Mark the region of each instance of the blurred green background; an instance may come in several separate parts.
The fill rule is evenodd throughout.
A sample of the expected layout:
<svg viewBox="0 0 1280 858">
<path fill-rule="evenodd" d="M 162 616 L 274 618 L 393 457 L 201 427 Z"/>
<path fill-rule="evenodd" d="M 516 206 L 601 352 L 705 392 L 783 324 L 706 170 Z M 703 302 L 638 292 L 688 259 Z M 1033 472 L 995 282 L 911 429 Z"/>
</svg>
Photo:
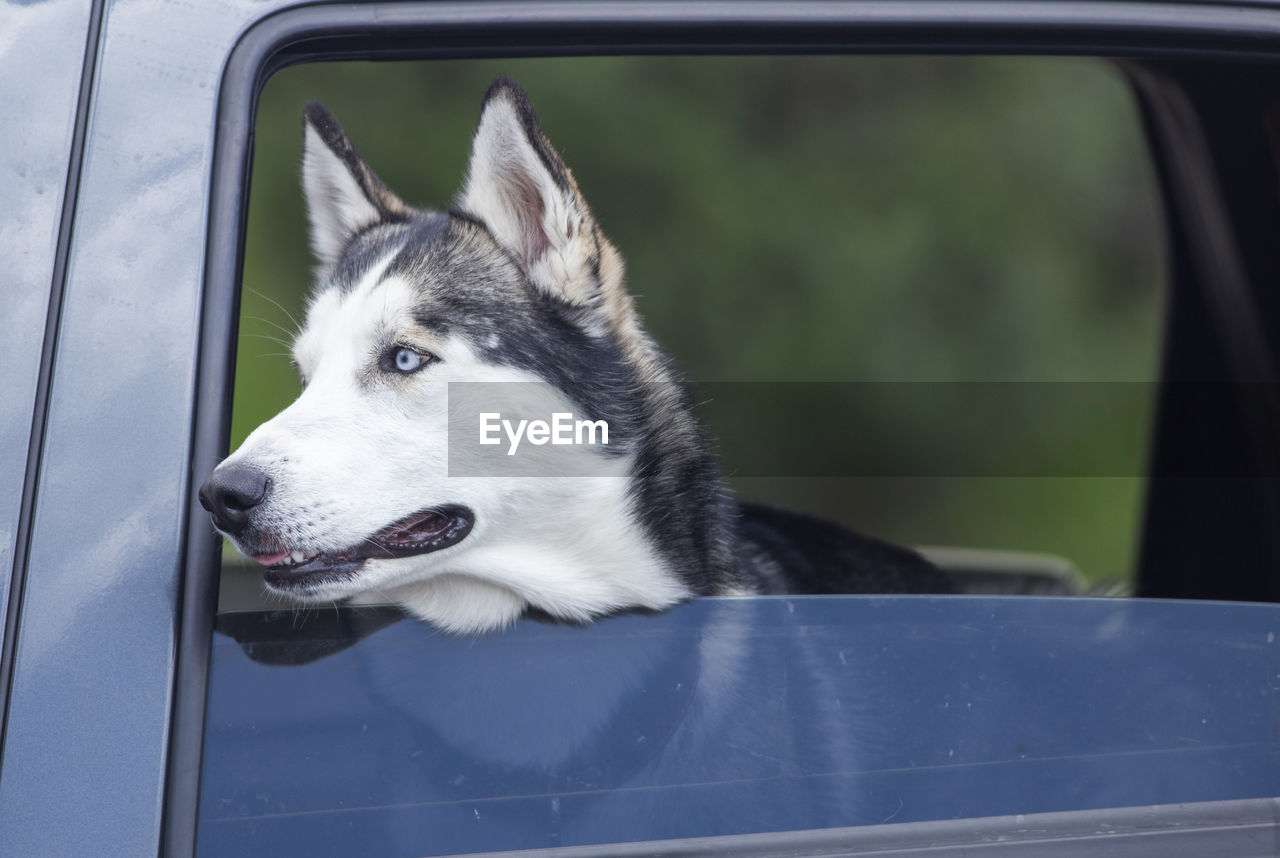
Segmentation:
<svg viewBox="0 0 1280 858">
<path fill-rule="evenodd" d="M 312 269 L 298 179 L 303 105 L 319 99 L 334 112 L 372 168 L 408 202 L 438 208 L 451 204 L 460 183 L 481 96 L 495 75 L 509 74 L 527 89 L 547 134 L 569 164 L 600 223 L 627 260 L 630 287 L 652 331 L 693 382 L 882 382 L 846 386 L 876 426 L 848 426 L 848 439 L 886 457 L 873 476 L 798 476 L 737 461 L 730 454 L 783 436 L 805 444 L 807 429 L 768 397 L 707 410 L 713 434 L 725 440 L 726 467 L 739 494 L 823 514 L 870 533 L 905 543 L 1044 551 L 1070 558 L 1093 580 L 1127 577 L 1133 564 L 1158 351 L 1164 273 L 1157 194 L 1134 103 L 1119 72 L 1103 63 L 1077 59 L 836 57 L 616 58 L 313 64 L 283 70 L 267 83 L 257 115 L 231 448 L 298 394 L 285 346 L 303 312 Z M 981 445 L 986 425 L 1018 468 L 911 468 L 958 441 Z M 1045 438 L 1099 457 L 1107 466 L 1072 468 Z M 988 389 L 1009 391 L 975 404 L 971 386 L 918 382 L 1009 382 Z M 1006 398 L 1052 403 L 1041 408 L 1010 408 Z M 759 384 L 743 390 L 783 390 L 785 384 Z"/>
</svg>

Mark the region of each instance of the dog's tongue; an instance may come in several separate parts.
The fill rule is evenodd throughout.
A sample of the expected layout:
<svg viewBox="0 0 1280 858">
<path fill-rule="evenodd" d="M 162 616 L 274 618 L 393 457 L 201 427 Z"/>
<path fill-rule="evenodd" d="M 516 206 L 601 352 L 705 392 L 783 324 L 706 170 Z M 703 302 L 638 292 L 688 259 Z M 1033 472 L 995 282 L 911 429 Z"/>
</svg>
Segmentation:
<svg viewBox="0 0 1280 858">
<path fill-rule="evenodd" d="M 253 554 L 252 559 L 262 565 L 267 566 L 272 566 L 280 564 L 290 556 L 290 552 L 283 551 L 281 552 L 271 553 Z"/>
</svg>

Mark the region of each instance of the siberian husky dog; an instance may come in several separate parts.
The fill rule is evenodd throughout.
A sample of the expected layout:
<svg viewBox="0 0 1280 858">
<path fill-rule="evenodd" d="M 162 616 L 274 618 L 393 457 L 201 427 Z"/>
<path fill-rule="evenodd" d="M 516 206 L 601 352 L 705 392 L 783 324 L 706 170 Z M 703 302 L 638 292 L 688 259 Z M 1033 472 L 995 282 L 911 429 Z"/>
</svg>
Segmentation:
<svg viewBox="0 0 1280 858">
<path fill-rule="evenodd" d="M 762 593 L 931 592 L 948 590 L 948 580 L 916 554 L 798 514 L 736 502 L 725 487 L 708 444 L 669 361 L 645 329 L 624 286 L 623 260 L 603 235 L 572 175 L 544 134 L 522 88 L 501 78 L 485 94 L 457 207 L 444 211 L 410 207 L 384 185 L 358 154 L 334 118 L 318 103 L 305 108 L 302 180 L 318 268 L 316 287 L 292 353 L 304 387 L 297 400 L 257 430 L 216 469 L 199 493 L 217 528 L 264 568 L 266 586 L 303 602 L 388 601 L 445 630 L 475 633 L 501 628 L 527 612 L 576 623 L 624 610 L 661 610 L 694 596 Z M 550 420 L 509 419 L 515 401 Z M 530 455 L 522 469 L 507 467 L 516 452 Z"/>
</svg>

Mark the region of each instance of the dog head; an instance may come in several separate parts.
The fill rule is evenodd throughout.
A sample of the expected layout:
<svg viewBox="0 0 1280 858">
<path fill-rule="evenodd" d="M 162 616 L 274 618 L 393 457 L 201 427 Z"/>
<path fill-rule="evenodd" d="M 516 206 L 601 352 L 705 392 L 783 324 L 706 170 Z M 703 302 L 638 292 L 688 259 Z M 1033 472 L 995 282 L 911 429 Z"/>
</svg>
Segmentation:
<svg viewBox="0 0 1280 858">
<path fill-rule="evenodd" d="M 297 401 L 255 431 L 219 466 L 200 492 L 201 502 L 240 551 L 264 566 L 267 587 L 308 602 L 381 595 L 448 629 L 471 631 L 503 626 L 530 606 L 577 621 L 622 607 L 666 608 L 689 592 L 659 559 L 634 512 L 627 477 L 633 466 L 637 432 L 624 401 L 663 372 L 661 359 L 641 327 L 623 288 L 620 258 L 600 233 L 574 179 L 541 130 L 522 89 L 502 78 L 485 95 L 458 206 L 447 213 L 411 207 L 387 188 L 360 157 L 333 117 L 317 103 L 304 112 L 303 183 L 317 268 L 317 285 L 292 351 L 304 388 Z M 522 478 L 464 477 L 450 464 L 448 390 L 455 382 L 531 382 L 550 390 L 563 406 L 594 416 L 609 410 L 617 420 L 609 453 L 583 452 L 607 464 L 611 476 Z"/>
</svg>

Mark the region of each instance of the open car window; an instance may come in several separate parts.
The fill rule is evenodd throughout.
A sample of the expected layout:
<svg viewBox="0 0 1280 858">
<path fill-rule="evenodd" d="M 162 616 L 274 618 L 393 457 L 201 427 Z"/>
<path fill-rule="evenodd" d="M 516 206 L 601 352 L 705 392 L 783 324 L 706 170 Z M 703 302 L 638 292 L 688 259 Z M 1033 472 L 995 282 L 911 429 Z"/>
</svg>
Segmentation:
<svg viewBox="0 0 1280 858">
<path fill-rule="evenodd" d="M 792 596 L 697 600 L 660 615 L 629 614 L 578 627 L 528 617 L 498 635 L 452 638 L 387 607 L 296 607 L 262 594 L 261 569 L 226 549 L 211 673 L 200 808 L 199 852 L 436 854 L 537 849 L 747 849 L 752 842 L 687 840 L 804 831 L 799 850 L 834 833 L 962 819 L 1025 818 L 1106 808 L 1263 799 L 1275 790 L 1266 745 L 1272 612 L 1259 606 L 1183 606 L 1154 602 L 979 598 L 973 595 L 1128 595 L 1133 586 L 1157 392 L 1167 273 L 1162 204 L 1138 106 L 1123 68 L 1097 59 L 999 57 L 621 57 L 296 66 L 268 81 L 257 114 L 231 448 L 299 394 L 288 350 L 306 311 L 313 270 L 297 173 L 303 106 L 322 99 L 381 178 L 411 203 L 447 207 L 459 193 L 480 94 L 499 73 L 519 79 L 628 267 L 628 284 L 655 337 L 681 367 L 737 495 L 796 508 L 923 551 L 971 598 Z M 1114 822 L 1132 832 L 1165 825 L 1155 813 Z M 974 833 L 926 829 L 936 847 Z"/>
<path fill-rule="evenodd" d="M 297 173 L 302 107 L 318 98 L 339 118 L 371 167 L 408 202 L 441 208 L 458 197 L 481 94 L 498 74 L 513 76 L 530 92 L 542 124 L 571 167 L 603 230 L 620 250 L 640 313 L 685 378 L 737 496 L 813 513 L 883 539 L 917 547 L 958 576 L 965 592 L 1126 593 L 1132 586 L 1154 407 L 1165 273 L 1158 192 L 1134 97 L 1121 69 L 1098 60 L 1054 58 L 798 57 L 634 57 L 307 65 L 286 69 L 268 82 L 258 108 L 231 449 L 299 393 L 287 346 L 304 316 L 313 270 Z M 224 552 L 223 607 L 259 605 L 260 570 L 230 550 Z"/>
</svg>

